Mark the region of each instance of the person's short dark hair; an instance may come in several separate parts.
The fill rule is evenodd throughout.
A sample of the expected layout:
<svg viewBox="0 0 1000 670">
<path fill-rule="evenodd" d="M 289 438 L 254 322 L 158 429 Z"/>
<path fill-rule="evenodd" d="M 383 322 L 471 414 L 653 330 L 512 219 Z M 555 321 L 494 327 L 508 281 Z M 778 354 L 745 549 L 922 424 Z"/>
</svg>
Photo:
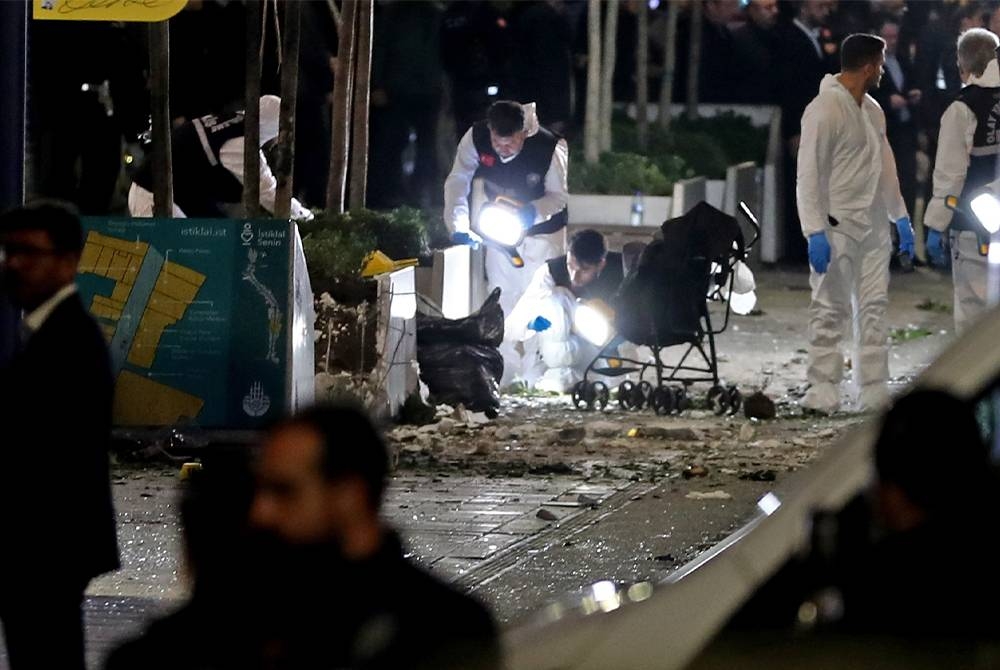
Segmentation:
<svg viewBox="0 0 1000 670">
<path fill-rule="evenodd" d="M 603 235 L 598 231 L 591 229 L 587 229 L 576 232 L 571 239 L 569 247 L 571 252 L 578 262 L 588 265 L 597 265 L 605 258 L 607 249 Z"/>
<path fill-rule="evenodd" d="M 340 402 L 314 405 L 280 422 L 277 427 L 304 426 L 316 431 L 321 438 L 322 454 L 321 468 L 326 479 L 331 480 L 353 475 L 359 476 L 366 484 L 373 509 L 379 510 L 389 467 L 388 449 L 380 432 L 362 405 L 348 402 Z"/>
<path fill-rule="evenodd" d="M 500 137 L 508 137 L 519 131 L 523 130 L 525 121 L 523 108 L 521 104 L 515 101 L 507 100 L 498 100 L 491 105 L 487 112 L 487 123 L 489 128 Z"/>
<path fill-rule="evenodd" d="M 841 69 L 845 71 L 851 71 L 859 69 L 865 65 L 876 62 L 885 49 L 886 44 L 885 40 L 878 36 L 864 33 L 854 33 L 846 37 L 842 42 L 840 51 Z"/>
<path fill-rule="evenodd" d="M 40 230 L 47 233 L 56 252 L 80 254 L 84 245 L 84 239 L 82 226 L 78 211 L 75 206 L 67 202 L 49 199 L 38 199 L 13 208 L 0 215 L 0 231 Z"/>
<path fill-rule="evenodd" d="M 897 484 L 912 501 L 927 511 L 952 509 L 985 492 L 976 489 L 986 486 L 992 475 L 989 452 L 978 423 L 973 405 L 943 390 L 918 389 L 898 398 L 883 417 L 874 451 L 876 471 L 879 482 Z"/>
</svg>

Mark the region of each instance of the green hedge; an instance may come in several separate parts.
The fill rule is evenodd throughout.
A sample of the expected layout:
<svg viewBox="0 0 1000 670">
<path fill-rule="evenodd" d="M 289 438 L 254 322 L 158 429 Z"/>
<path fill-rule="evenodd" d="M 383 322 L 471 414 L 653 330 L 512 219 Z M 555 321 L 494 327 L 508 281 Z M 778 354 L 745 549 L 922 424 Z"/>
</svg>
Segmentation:
<svg viewBox="0 0 1000 670">
<path fill-rule="evenodd" d="M 394 260 L 409 258 L 425 258 L 429 253 L 428 217 L 419 210 L 411 207 L 402 207 L 391 211 L 357 210 L 339 214 L 330 214 L 320 211 L 312 221 L 299 223 L 310 281 L 315 294 L 328 293 L 340 303 L 357 304 L 369 297 L 370 289 L 359 274 L 366 256 L 372 251 L 378 249 Z"/>
<path fill-rule="evenodd" d="M 697 175 L 712 179 L 722 179 L 730 165 L 748 161 L 763 165 L 766 157 L 767 129 L 753 126 L 750 118 L 730 111 L 715 116 L 689 120 L 683 116 L 673 119 L 669 130 L 665 131 L 655 123 L 649 124 L 646 150 L 640 150 L 636 122 L 622 113 L 617 113 L 612 121 L 612 152 L 602 157 L 599 165 L 587 166 L 583 160 L 583 146 L 579 139 L 572 144 L 569 176 L 571 193 L 629 194 L 637 190 L 653 195 L 670 195 L 674 181 Z"/>
</svg>

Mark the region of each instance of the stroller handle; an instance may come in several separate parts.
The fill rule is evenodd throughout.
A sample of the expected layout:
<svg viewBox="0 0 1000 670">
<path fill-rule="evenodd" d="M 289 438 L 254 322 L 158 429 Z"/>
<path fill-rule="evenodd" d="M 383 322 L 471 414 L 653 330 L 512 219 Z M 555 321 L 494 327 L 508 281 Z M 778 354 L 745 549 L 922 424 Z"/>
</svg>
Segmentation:
<svg viewBox="0 0 1000 670">
<path fill-rule="evenodd" d="M 752 226 L 754 233 L 752 239 L 748 241 L 745 248 L 748 252 L 752 248 L 759 239 L 760 235 L 760 225 L 758 220 L 745 201 L 741 200 L 739 202 L 739 208 Z"/>
</svg>

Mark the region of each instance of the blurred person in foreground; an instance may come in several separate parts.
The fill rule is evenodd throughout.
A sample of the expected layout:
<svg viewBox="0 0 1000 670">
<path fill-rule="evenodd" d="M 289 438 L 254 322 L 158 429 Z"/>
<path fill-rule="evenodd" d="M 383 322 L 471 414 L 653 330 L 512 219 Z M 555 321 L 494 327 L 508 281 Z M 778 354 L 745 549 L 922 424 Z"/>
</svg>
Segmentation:
<svg viewBox="0 0 1000 670">
<path fill-rule="evenodd" d="M 0 411 L 4 432 L 4 468 L 11 482 L 0 489 L 0 534 L 5 544 L 0 556 L 0 614 L 11 669 L 34 668 L 85 669 L 85 644 L 82 606 L 84 591 L 92 578 L 119 567 L 118 542 L 109 471 L 113 385 L 110 358 L 103 334 L 82 303 L 74 283 L 84 243 L 81 221 L 72 205 L 42 199 L 0 214 L 0 269 L 8 297 L 23 313 L 15 353 L 0 371 Z M 12 481 L 37 475 L 44 478 L 44 489 L 33 494 Z"/>
<path fill-rule="evenodd" d="M 983 28 L 974 28 L 961 33 L 957 48 L 959 69 L 964 85 L 941 118 L 933 176 L 933 196 L 928 205 L 923 224 L 929 228 L 926 242 L 927 256 L 933 265 L 947 267 L 946 248 L 952 249 L 953 310 L 956 333 L 964 331 L 986 309 L 988 266 L 986 257 L 980 253 L 980 245 L 989 236 L 971 213 L 953 212 L 945 206 L 945 198 L 950 195 L 959 197 L 968 212 L 968 200 L 980 190 L 988 187 L 997 177 L 997 158 L 1000 153 L 1000 139 L 995 130 L 996 119 L 1000 113 L 1000 74 L 996 53 L 1000 40 L 994 33 Z"/>
<path fill-rule="evenodd" d="M 537 351 L 537 368 L 526 375 L 526 380 L 539 390 L 561 393 L 571 390 L 574 384 L 583 378 L 583 373 L 602 347 L 590 342 L 574 329 L 574 316 L 578 302 L 598 300 L 613 308 L 613 299 L 623 280 L 622 254 L 608 251 L 602 234 L 591 228 L 574 233 L 567 254 L 549 260 L 536 271 L 529 285 L 505 321 L 504 328 L 505 339 Z M 534 338 L 534 346 L 529 345 Z"/>
<path fill-rule="evenodd" d="M 182 505 L 187 556 L 193 578 L 192 599 L 176 612 L 154 623 L 142 635 L 121 645 L 110 655 L 104 670 L 150 670 L 196 666 L 214 670 L 296 668 L 500 670 L 499 635 L 491 613 L 475 599 L 454 589 L 405 558 L 399 536 L 382 520 L 380 512 L 389 464 L 387 447 L 373 422 L 361 406 L 333 404 L 312 407 L 272 425 L 248 459 L 238 455 L 196 473 Z"/>
<path fill-rule="evenodd" d="M 844 39 L 841 49 L 841 73 L 825 76 L 819 93 L 807 107 L 801 121 L 802 132 L 797 164 L 797 201 L 802 233 L 807 241 L 812 292 L 809 310 L 809 388 L 801 404 L 808 410 L 826 414 L 840 410 L 840 385 L 845 369 L 841 346 L 846 324 L 852 324 L 852 365 L 857 408 L 866 411 L 880 408 L 888 402 L 888 331 L 886 313 L 888 302 L 889 266 L 892 243 L 887 221 L 893 221 L 900 235 L 900 252 L 912 258 L 914 242 L 911 224 L 899 187 L 894 157 L 887 139 L 884 112 L 867 92 L 878 86 L 883 71 L 885 40 L 871 34 L 853 34 Z"/>
</svg>

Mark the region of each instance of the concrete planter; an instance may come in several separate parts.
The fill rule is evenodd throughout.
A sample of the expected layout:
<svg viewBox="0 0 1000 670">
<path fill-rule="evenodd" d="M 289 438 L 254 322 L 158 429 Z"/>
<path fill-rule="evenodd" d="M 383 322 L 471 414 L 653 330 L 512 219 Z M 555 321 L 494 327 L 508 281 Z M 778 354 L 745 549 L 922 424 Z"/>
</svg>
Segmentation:
<svg viewBox="0 0 1000 670">
<path fill-rule="evenodd" d="M 570 194 L 568 207 L 570 224 L 592 225 L 629 225 L 632 200 L 633 196 L 627 195 L 578 194 Z M 643 196 L 644 211 L 643 227 L 650 226 L 655 227 L 660 225 L 668 216 L 671 210 L 672 197 L 667 196 Z"/>
</svg>

